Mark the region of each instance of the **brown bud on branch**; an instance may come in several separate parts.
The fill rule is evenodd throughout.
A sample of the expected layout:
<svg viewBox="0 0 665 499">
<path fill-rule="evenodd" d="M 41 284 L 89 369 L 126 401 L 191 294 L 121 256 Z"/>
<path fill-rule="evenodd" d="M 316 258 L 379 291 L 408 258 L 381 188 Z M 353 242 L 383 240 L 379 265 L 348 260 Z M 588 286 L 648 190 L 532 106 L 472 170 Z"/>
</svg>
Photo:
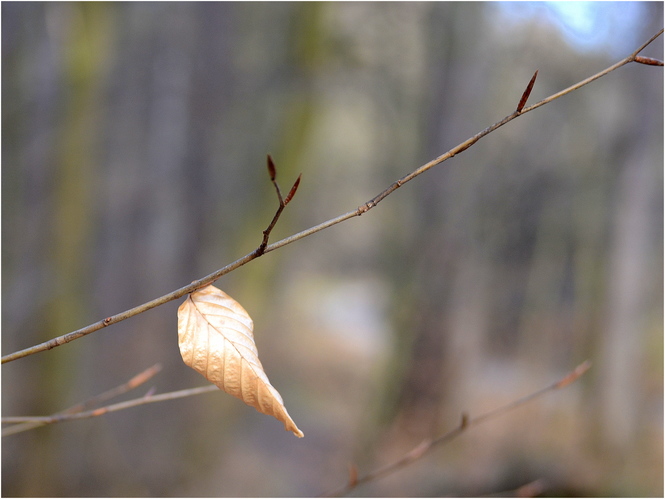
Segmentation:
<svg viewBox="0 0 665 499">
<path fill-rule="evenodd" d="M 538 74 L 538 70 L 536 70 L 522 95 L 520 100 L 516 109 L 516 113 L 520 113 L 524 107 L 529 97 L 534 85 L 536 78 Z"/>
<path fill-rule="evenodd" d="M 639 63 L 649 65 L 659 66 L 663 66 L 664 62 L 657 59 L 637 55 L 634 60 Z"/>
<path fill-rule="evenodd" d="M 301 178 L 302 174 L 300 174 L 293 185 L 288 194 L 284 200 L 284 206 L 285 206 L 291 201 L 295 194 L 298 188 Z"/>
<path fill-rule="evenodd" d="M 267 155 L 267 165 L 271 181 L 274 181 L 276 177 L 276 169 L 273 161 L 270 155 Z"/>
</svg>

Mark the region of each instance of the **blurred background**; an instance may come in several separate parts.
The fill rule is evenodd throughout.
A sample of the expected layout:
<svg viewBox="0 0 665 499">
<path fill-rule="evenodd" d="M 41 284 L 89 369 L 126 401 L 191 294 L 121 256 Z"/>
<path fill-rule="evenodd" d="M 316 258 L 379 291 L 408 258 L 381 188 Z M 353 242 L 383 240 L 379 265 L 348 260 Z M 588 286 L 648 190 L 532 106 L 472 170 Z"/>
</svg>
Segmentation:
<svg viewBox="0 0 665 499">
<path fill-rule="evenodd" d="M 275 420 L 220 392 L 144 406 L 96 418 L 44 427 L 2 438 L 2 494 L 12 496 L 313 496 L 346 484 L 350 462 L 363 474 L 403 455 L 425 439 L 455 428 L 463 411 L 474 417 L 554 382 L 586 358 L 594 368 L 577 383 L 476 428 L 397 473 L 354 490 L 357 496 L 483 495 L 504 492 L 540 479 L 544 495 L 663 496 L 663 68 L 631 64 L 494 132 L 467 151 L 405 185 L 369 213 L 272 252 L 215 282 L 250 312 L 262 365 L 306 438 L 297 439 Z M 535 69 L 540 70 L 530 104 L 586 78 L 631 53 L 663 26 L 662 2 L 513 3 L 2 3 L 2 354 L 43 342 L 170 292 L 255 250 L 278 204 L 264 164 L 267 152 L 274 157 L 283 191 L 303 172 L 299 191 L 273 231 L 272 242 L 356 208 L 396 180 L 512 112 Z M 49 415 L 122 383 L 159 361 L 162 373 L 124 399 L 206 385 L 206 380 L 182 363 L 177 344 L 177 300 L 56 349 L 2 366 L 2 416 Z M 663 59 L 662 36 L 641 54 Z"/>
</svg>

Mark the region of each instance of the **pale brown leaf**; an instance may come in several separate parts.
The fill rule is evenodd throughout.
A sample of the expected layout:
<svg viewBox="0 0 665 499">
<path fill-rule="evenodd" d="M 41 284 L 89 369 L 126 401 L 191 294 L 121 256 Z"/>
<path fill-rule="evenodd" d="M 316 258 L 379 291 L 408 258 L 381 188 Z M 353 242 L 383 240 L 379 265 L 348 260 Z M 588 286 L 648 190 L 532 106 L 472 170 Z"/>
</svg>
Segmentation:
<svg viewBox="0 0 665 499">
<path fill-rule="evenodd" d="M 287 431 L 292 431 L 298 438 L 304 435 L 297 427 L 289 415 L 277 390 L 270 384 L 259 359 L 253 336 L 253 321 L 242 306 L 218 288 L 210 285 L 190 294 L 178 309 L 178 334 L 180 351 L 184 362 L 227 393 L 239 398 L 260 412 L 273 416 L 283 422 Z"/>
</svg>

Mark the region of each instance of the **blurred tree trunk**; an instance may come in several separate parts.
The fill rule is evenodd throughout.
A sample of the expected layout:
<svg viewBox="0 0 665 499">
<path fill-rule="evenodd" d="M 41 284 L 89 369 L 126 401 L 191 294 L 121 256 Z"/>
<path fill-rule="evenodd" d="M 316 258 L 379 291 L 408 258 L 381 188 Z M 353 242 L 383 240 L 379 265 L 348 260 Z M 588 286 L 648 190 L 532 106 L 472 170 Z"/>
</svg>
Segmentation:
<svg viewBox="0 0 665 499">
<path fill-rule="evenodd" d="M 57 79 L 51 85 L 62 91 L 62 99 L 58 107 L 61 126 L 52 132 L 52 162 L 25 164 L 27 171 L 44 166 L 49 170 L 44 176 L 51 181 L 51 193 L 47 197 L 50 206 L 45 212 L 49 227 L 38 234 L 37 247 L 49 249 L 41 255 L 43 263 L 52 270 L 41 284 L 43 291 L 35 293 L 34 299 L 44 300 L 34 319 L 38 322 L 39 341 L 45 341 L 91 320 L 89 297 L 94 265 L 94 228 L 91 215 L 95 210 L 94 198 L 96 194 L 92 179 L 99 175 L 100 158 L 97 153 L 103 124 L 97 119 L 104 90 L 104 70 L 107 66 L 109 32 L 108 17 L 110 7 L 106 4 L 47 4 L 42 6 L 42 18 L 49 35 L 62 49 L 56 56 L 61 62 Z M 48 414 L 62 408 L 80 379 L 80 366 L 86 361 L 85 345 L 80 342 L 58 356 L 44 356 L 38 367 L 41 393 L 36 413 Z M 53 466 L 63 457 L 56 438 L 47 434 L 39 443 L 42 449 L 32 467 L 23 468 L 29 475 L 22 478 L 29 484 L 26 495 L 50 495 L 55 488 L 66 487 L 68 477 L 57 472 Z M 48 109 L 52 104 L 52 90 L 39 94 L 46 100 L 40 104 Z M 31 205 L 33 193 L 29 191 L 20 204 Z M 47 60 L 36 60 L 35 65 L 48 65 Z M 36 481 L 35 475 L 45 478 Z M 16 255 L 19 262 L 24 255 Z"/>
<path fill-rule="evenodd" d="M 613 208 L 616 219 L 608 244 L 606 307 L 596 341 L 600 342 L 598 374 L 600 385 L 598 416 L 601 421 L 602 439 L 614 453 L 626 453 L 642 436 L 641 416 L 651 404 L 644 390 L 635 390 L 636 386 L 644 387 L 644 381 L 656 373 L 649 373 L 649 343 L 653 334 L 662 335 L 662 331 L 651 331 L 655 322 L 652 312 L 656 303 L 662 304 L 663 274 L 662 259 L 655 258 L 654 249 L 660 249 L 655 253 L 662 255 L 663 239 L 661 212 L 663 201 L 663 157 L 650 152 L 646 145 L 662 135 L 662 109 L 649 98 L 658 91 L 659 83 L 655 78 L 646 83 L 655 90 L 641 89 L 638 107 L 624 121 L 624 136 L 616 142 L 612 152 L 622 164 L 615 187 L 616 193 Z M 662 4 L 654 4 L 655 11 L 661 11 L 652 18 L 662 20 Z M 660 264 L 655 269 L 653 265 L 657 260 Z M 637 75 L 633 74 L 631 80 L 637 80 Z M 659 294 L 661 299 L 652 300 Z"/>
<path fill-rule="evenodd" d="M 451 338 L 451 326 L 460 320 L 459 314 L 475 313 L 475 303 L 483 301 L 476 285 L 483 281 L 473 269 L 477 263 L 464 249 L 464 241 L 452 237 L 444 230 L 433 233 L 431 227 L 450 227 L 460 210 L 451 203 L 446 184 L 448 164 L 439 171 L 432 171 L 429 179 L 413 181 L 409 198 L 417 210 L 412 216 L 419 221 L 412 227 L 403 227 L 404 234 L 399 252 L 392 252 L 386 271 L 392 278 L 395 290 L 396 348 L 389 363 L 392 375 L 387 380 L 386 412 L 382 417 L 387 429 L 376 448 L 378 455 L 394 453 L 408 445 L 435 434 L 448 425 L 442 418 L 442 406 L 460 388 L 451 383 L 457 370 L 472 368 L 481 350 L 470 348 L 457 349 L 468 341 L 477 346 L 478 337 L 466 329 L 464 338 Z M 422 149 L 429 158 L 435 157 L 465 138 L 461 130 L 469 123 L 466 106 L 473 101 L 474 92 L 483 92 L 477 76 L 479 68 L 466 62 L 476 50 L 481 17 L 475 9 L 461 9 L 455 4 L 449 4 L 427 16 L 427 60 L 435 61 L 421 77 L 428 85 L 420 110 Z M 458 308 L 460 296 L 454 294 L 457 287 L 454 283 L 461 284 L 469 301 L 465 303 L 466 308 Z M 406 274 L 401 271 L 405 263 L 410 261 L 413 271 Z M 481 279 L 461 282 L 473 275 Z"/>
</svg>

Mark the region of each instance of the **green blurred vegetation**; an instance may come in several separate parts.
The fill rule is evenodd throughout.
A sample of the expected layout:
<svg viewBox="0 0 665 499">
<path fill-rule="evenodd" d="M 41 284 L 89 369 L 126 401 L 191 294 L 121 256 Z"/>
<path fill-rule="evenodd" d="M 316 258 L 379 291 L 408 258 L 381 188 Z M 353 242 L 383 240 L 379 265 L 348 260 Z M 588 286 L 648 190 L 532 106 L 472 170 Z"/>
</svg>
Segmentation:
<svg viewBox="0 0 665 499">
<path fill-rule="evenodd" d="M 496 131 L 459 156 L 402 187 L 371 212 L 251 262 L 216 283 L 250 311 L 264 368 L 306 438 L 296 439 L 277 422 L 220 393 L 138 408 L 94 419 L 56 425 L 2 439 L 2 493 L 11 496 L 312 496 L 345 483 L 350 460 L 363 472 L 397 458 L 426 438 L 457 426 L 461 412 L 477 415 L 551 383 L 586 358 L 595 366 L 579 383 L 471 432 L 403 471 L 357 490 L 367 496 L 477 495 L 504 491 L 542 478 L 550 495 L 662 496 L 663 492 L 663 69 L 631 64 Z M 273 231 L 273 241 L 356 208 L 405 174 L 512 112 L 535 68 L 540 72 L 529 103 L 533 103 L 616 62 L 604 49 L 577 51 L 545 17 L 504 24 L 495 3 L 2 3 L 2 7 L 2 236 L 2 345 L 3 355 L 58 336 L 176 289 L 255 249 L 277 206 L 264 164 L 267 152 L 274 157 L 283 191 L 303 172 L 301 188 Z M 180 362 L 173 302 L 54 350 L 2 366 L 2 415 L 48 415 L 120 384 L 157 361 L 165 367 L 153 384 L 158 393 L 203 385 L 203 379 Z M 662 3 L 642 3 L 635 39 L 646 40 L 663 25 Z M 612 19 L 613 3 L 597 3 L 598 17 Z M 663 58 L 661 38 L 643 54 Z"/>
</svg>

